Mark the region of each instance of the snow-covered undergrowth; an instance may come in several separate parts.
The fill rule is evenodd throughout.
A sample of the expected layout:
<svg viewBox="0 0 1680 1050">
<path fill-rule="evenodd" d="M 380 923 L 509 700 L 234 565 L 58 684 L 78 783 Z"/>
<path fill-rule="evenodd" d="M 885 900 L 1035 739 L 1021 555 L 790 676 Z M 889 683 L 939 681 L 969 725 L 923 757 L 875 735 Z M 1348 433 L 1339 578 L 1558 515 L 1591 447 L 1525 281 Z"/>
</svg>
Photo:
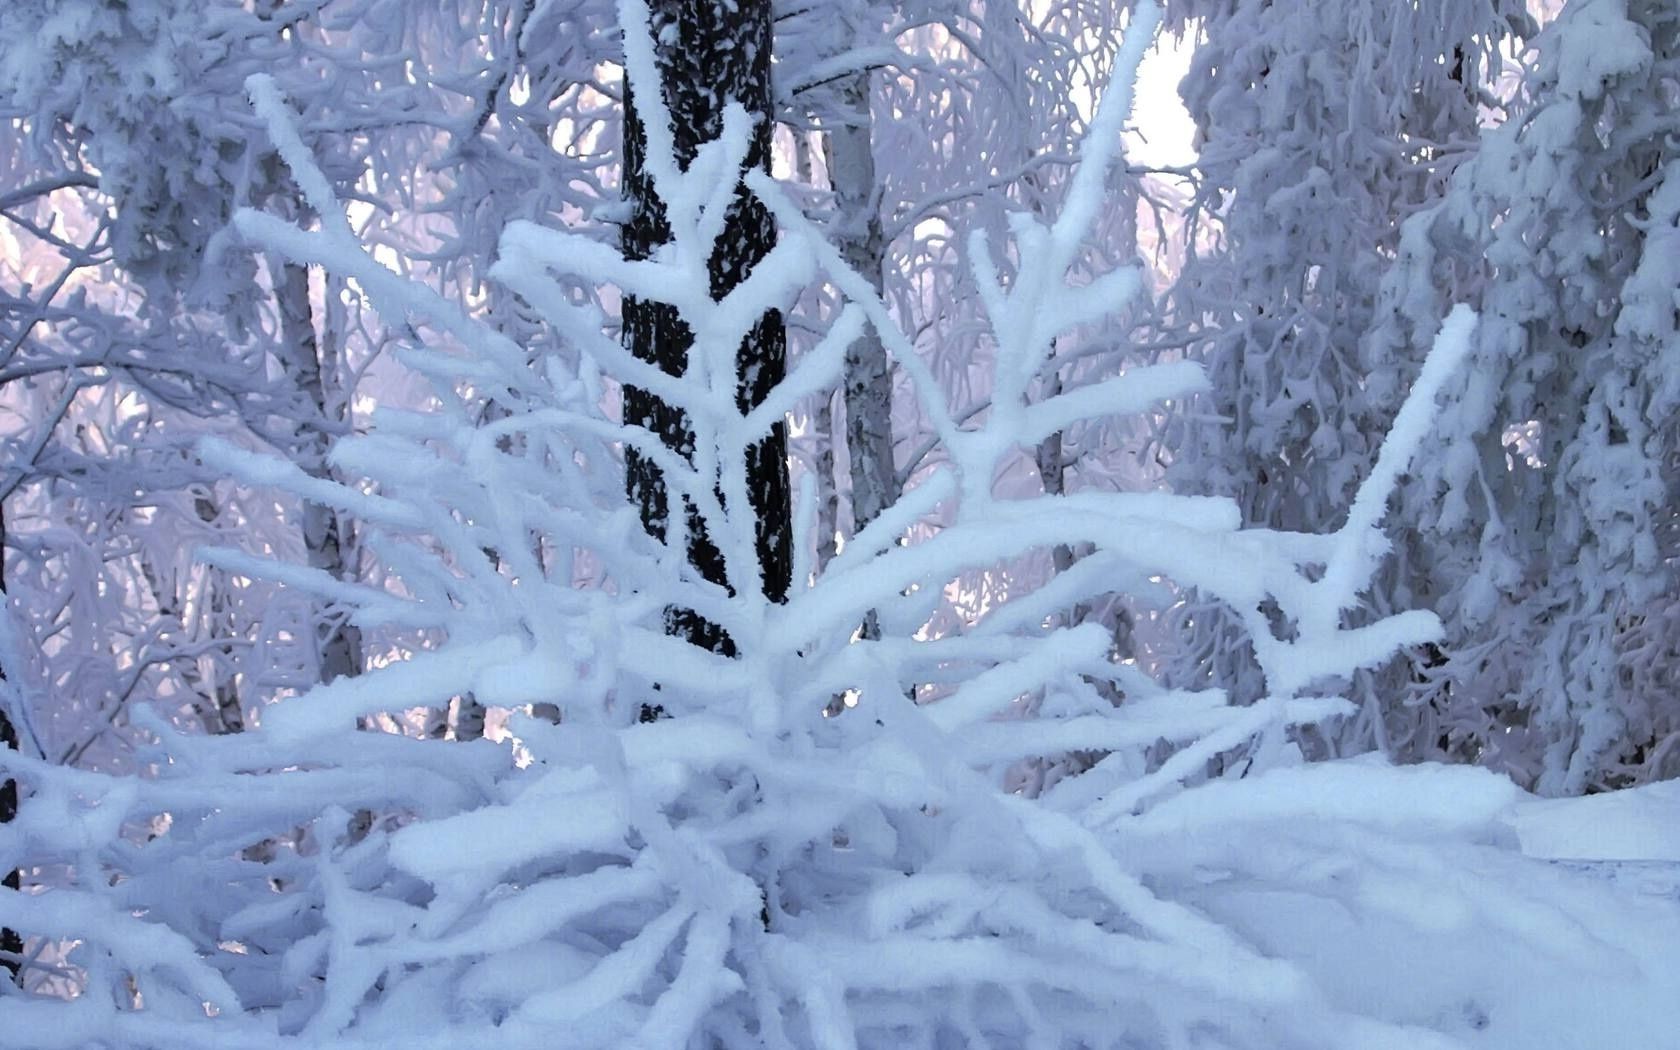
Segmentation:
<svg viewBox="0 0 1680 1050">
<path fill-rule="evenodd" d="M 267 708 L 257 732 L 187 738 L 157 721 L 153 776 L 112 777 L 4 756 L 30 796 L 0 842 L 0 864 L 59 865 L 65 884 L 36 895 L 0 894 L 0 924 L 74 941 L 79 998 L 0 998 L 0 1041 L 35 1047 L 189 1048 L 1022 1047 L 1396 1047 L 1594 1045 L 1567 1040 L 1491 1043 L 1499 1033 L 1547 1033 L 1558 1002 L 1522 1007 L 1526 979 L 1597 977 L 1632 1004 L 1662 979 L 1637 948 L 1676 923 L 1672 905 L 1609 906 L 1588 877 L 1522 859 L 1505 816 L 1519 797 L 1506 781 L 1469 770 L 1300 764 L 1289 729 L 1348 713 L 1345 701 L 1308 691 L 1433 634 L 1425 611 L 1342 629 L 1381 555 L 1380 513 L 1428 425 L 1437 391 L 1468 347 L 1474 316 L 1454 313 L 1343 527 L 1323 536 L 1244 530 L 1229 502 L 1151 492 L 996 500 L 991 480 L 1010 451 L 1085 417 L 1145 411 L 1204 382 L 1192 365 L 1159 365 L 1031 405 L 1026 395 L 1054 337 L 1141 294 L 1131 270 L 1074 288 L 1066 279 L 1102 195 L 1154 11 L 1140 6 L 1064 206 L 1051 224 L 1018 216 L 1008 252 L 975 238 L 970 253 L 997 347 L 993 409 L 963 428 L 877 298 L 762 174 L 745 178 L 782 224 L 781 243 L 739 289 L 713 302 L 705 266 L 748 146 L 744 113 L 684 172 L 675 166 L 653 97 L 648 153 L 674 238 L 652 261 L 631 262 L 593 240 L 524 223 L 507 230 L 495 275 L 545 316 L 559 347 L 537 357 L 376 264 L 356 240 L 270 84 L 251 82 L 257 109 L 322 221 L 312 232 L 248 212 L 237 223 L 252 244 L 359 282 L 386 313 L 465 351 L 411 349 L 407 364 L 435 383 L 436 412 L 379 415 L 376 432 L 334 449 L 344 486 L 223 446 L 206 446 L 206 460 L 354 515 L 404 592 L 378 592 L 225 550 L 208 556 L 356 608 L 360 624 L 429 632 L 437 646 Z M 847 343 L 872 325 L 910 378 L 949 456 L 818 573 L 802 561 L 785 605 L 764 597 L 743 464 L 745 450 L 802 396 L 837 383 Z M 1271 695 L 1239 709 L 1217 691 L 1171 692 L 1111 656 L 1107 633 L 1052 614 L 1160 576 L 1220 597 L 1246 622 Z M 760 316 L 817 279 L 836 285 L 851 303 L 761 408 L 739 411 L 735 349 Z M 939 589 L 957 573 L 1058 544 L 1088 544 L 1094 553 L 1038 591 L 1013 598 L 958 633 L 920 634 Z M 622 490 L 618 446 L 637 447 L 699 512 L 728 565 L 728 591 L 687 568 L 683 536 L 652 540 Z M 687 372 L 671 377 L 627 354 L 600 313 L 567 293 L 571 281 L 674 304 L 696 336 Z M 512 744 L 429 740 L 358 731 L 358 718 L 465 696 L 511 710 Z M 638 385 L 684 410 L 696 436 L 690 458 L 599 411 L 608 382 Z M 725 658 L 665 635 L 669 608 L 693 609 L 726 631 L 737 652 Z M 642 5 L 626 0 L 630 76 L 655 83 Z M 1075 769 L 1034 798 L 1005 791 L 1011 772 L 1033 762 Z M 945 527 L 912 546 L 900 537 L 938 509 Z M 1493 948 L 1516 961 L 1496 974 L 1478 968 Z M 516 712 L 538 702 L 559 707 L 558 723 Z M 486 397 L 506 410 L 487 421 L 472 405 Z M 871 609 L 881 637 L 857 637 Z M 1207 782 L 1214 756 L 1232 773 Z"/>
</svg>

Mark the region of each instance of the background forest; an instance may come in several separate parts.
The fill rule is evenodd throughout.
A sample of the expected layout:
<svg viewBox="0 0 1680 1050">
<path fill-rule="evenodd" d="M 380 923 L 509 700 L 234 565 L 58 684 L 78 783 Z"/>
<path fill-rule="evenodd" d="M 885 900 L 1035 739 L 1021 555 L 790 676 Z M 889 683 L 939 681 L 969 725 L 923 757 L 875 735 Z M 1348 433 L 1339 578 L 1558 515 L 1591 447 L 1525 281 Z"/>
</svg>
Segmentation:
<svg viewBox="0 0 1680 1050">
<path fill-rule="evenodd" d="M 1680 1045 L 1680 791 L 1680 641 L 1680 9 L 1670 0 L 175 0 L 12 0 L 0 5 L 0 873 L 0 1048 L 656 1047 L 1579 1048 Z"/>
</svg>

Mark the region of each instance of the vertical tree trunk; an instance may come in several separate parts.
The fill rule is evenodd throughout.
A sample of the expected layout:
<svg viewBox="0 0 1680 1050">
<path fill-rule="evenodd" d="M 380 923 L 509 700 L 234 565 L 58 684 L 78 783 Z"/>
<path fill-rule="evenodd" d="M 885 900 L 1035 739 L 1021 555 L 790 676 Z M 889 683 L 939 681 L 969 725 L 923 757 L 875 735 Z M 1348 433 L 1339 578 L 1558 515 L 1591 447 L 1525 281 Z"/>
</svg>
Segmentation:
<svg viewBox="0 0 1680 1050">
<path fill-rule="evenodd" d="M 1035 460 L 1044 492 L 1048 495 L 1064 495 L 1065 491 L 1067 466 L 1062 431 L 1056 431 L 1044 438 L 1035 448 Z M 1053 566 L 1056 574 L 1061 574 L 1071 568 L 1077 558 L 1069 545 L 1059 544 L 1053 549 Z M 1044 401 L 1057 396 L 1064 390 L 1059 372 L 1050 375 L 1044 383 L 1041 396 Z"/>
<path fill-rule="evenodd" d="M 813 469 L 816 479 L 816 554 L 814 566 L 819 576 L 838 551 L 838 490 L 835 466 L 836 438 L 833 391 L 825 391 L 813 407 L 812 426 L 816 448 Z M 802 185 L 817 187 L 811 132 L 796 129 L 794 133 L 796 178 Z"/>
<path fill-rule="evenodd" d="M 21 964 L 12 958 L 23 953 L 23 941 L 19 932 L 6 928 L 0 928 L 0 953 L 7 953 L 7 958 L 0 962 L 15 981 L 20 981 Z M 7 779 L 0 782 L 0 824 L 14 821 L 18 810 L 19 794 L 16 780 Z M 19 737 L 6 712 L 0 708 L 0 747 L 15 750 L 19 749 Z M 0 603 L 5 601 L 4 553 L 6 537 L 4 507 L 0 503 Z M 21 871 L 13 869 L 0 876 L 0 885 L 14 892 L 21 888 Z M 0 668 L 0 680 L 4 675 L 4 670 Z M 0 608 L 0 615 L 4 615 L 4 610 Z"/>
<path fill-rule="evenodd" d="M 0 964 L 10 973 L 12 980 L 18 981 L 22 965 L 12 957 L 22 955 L 23 942 L 19 933 L 8 928 L 0 928 L 0 953 L 6 953 L 6 958 Z M 8 779 L 0 783 L 0 823 L 7 823 L 15 819 L 18 807 L 18 788 L 15 780 Z M 5 712 L 0 711 L 0 747 L 16 750 L 19 746 L 16 732 Z M 0 879 L 0 886 L 16 892 L 21 886 L 21 871 L 14 869 L 8 871 Z"/>
<path fill-rule="evenodd" d="M 1045 495 L 1066 495 L 1068 461 L 1063 432 L 1058 430 L 1044 437 L 1034 449 L 1034 458 Z M 1023 202 L 1040 221 L 1045 220 L 1044 193 L 1036 173 L 1027 173 L 1020 182 Z M 1054 574 L 1059 575 L 1069 570 L 1087 551 L 1077 551 L 1067 544 L 1058 544 L 1052 550 L 1052 566 Z M 1047 401 L 1065 392 L 1061 368 L 1049 372 L 1041 384 L 1038 396 L 1041 401 Z M 1088 603 L 1079 603 L 1071 609 L 1058 614 L 1057 619 L 1063 625 L 1073 625 L 1086 622 L 1092 610 Z M 1097 683 L 1097 689 L 1112 692 L 1112 683 Z M 1121 639 L 1122 631 L 1117 626 L 1112 630 L 1118 644 Z M 1053 343 L 1051 350 L 1052 362 L 1059 350 L 1059 345 Z M 1030 159 L 1031 148 L 1023 150 L 1023 161 Z"/>
<path fill-rule="evenodd" d="M 834 229 L 835 243 L 846 263 L 869 281 L 878 296 L 884 289 L 883 263 L 885 247 L 879 204 L 879 187 L 872 146 L 871 73 L 862 70 L 848 77 L 838 92 L 848 116 L 828 133 L 826 144 L 829 178 L 836 197 L 837 218 Z M 850 463 L 853 534 L 874 520 L 900 496 L 891 424 L 892 386 L 890 363 L 877 333 L 872 327 L 847 350 L 844 386 L 847 442 Z"/>
<path fill-rule="evenodd" d="M 746 163 L 768 171 L 771 139 L 771 6 L 768 0 L 655 0 L 650 4 L 663 96 L 672 117 L 677 164 L 691 164 L 700 146 L 720 134 L 725 105 L 735 100 L 757 119 Z M 756 544 L 767 597 L 785 599 L 791 577 L 791 524 L 784 425 L 778 422 L 769 436 L 749 451 L 747 469 L 756 527 Z M 627 84 L 624 127 L 625 191 L 632 213 L 623 233 L 623 250 L 630 259 L 646 259 L 670 237 L 664 203 L 658 199 L 645 165 L 646 133 Z M 739 186 L 709 265 L 712 295 L 719 299 L 739 285 L 775 244 L 775 226 L 766 209 Z M 670 305 L 627 298 L 623 305 L 623 339 L 630 352 L 674 375 L 681 373 L 694 338 Z M 740 347 L 738 403 L 743 412 L 759 404 L 785 373 L 785 332 L 779 311 L 767 312 Z M 659 469 L 633 450 L 626 450 L 626 485 L 650 534 L 664 539 L 672 507 Z M 683 414 L 639 388 L 625 388 L 624 420 L 653 430 L 677 453 L 690 456 L 694 438 Z M 683 508 L 689 523 L 689 561 L 705 578 L 736 591 L 746 583 L 727 579 L 721 555 L 691 507 Z M 732 655 L 734 646 L 722 630 L 687 609 L 668 612 L 670 632 L 716 652 Z"/>
<path fill-rule="evenodd" d="M 830 184 L 835 194 L 837 215 L 833 233 L 836 245 L 846 263 L 869 281 L 877 297 L 883 292 L 885 240 L 880 215 L 879 185 L 872 146 L 871 74 L 866 70 L 849 75 L 838 90 L 845 116 L 826 136 L 825 147 Z M 842 388 L 851 486 L 852 536 L 865 527 L 896 501 L 902 490 L 896 471 L 892 425 L 892 384 L 890 363 L 877 332 L 871 326 L 847 348 Z M 861 626 L 862 638 L 879 638 L 878 614 L 871 608 Z"/>
<path fill-rule="evenodd" d="M 231 674 L 220 674 L 212 658 L 210 674 L 204 674 L 197 658 L 186 662 L 181 672 L 183 680 L 199 699 L 194 705 L 207 734 L 222 735 L 244 732 L 243 705 L 236 677 Z M 173 582 L 148 554 L 142 552 L 139 568 L 156 604 L 159 620 L 172 621 L 183 637 L 193 637 L 195 624 L 189 622 L 187 614 L 190 603 L 182 603 Z M 205 582 L 198 610 L 204 635 L 231 637 L 230 603 L 226 587 L 219 586 L 220 576 L 214 576 Z M 213 523 L 221 513 L 213 498 L 201 495 L 194 498 L 194 511 L 205 524 Z"/>
<path fill-rule="evenodd" d="M 315 478 L 331 477 L 328 456 L 331 441 L 329 430 L 349 409 L 330 398 L 326 377 L 337 368 L 337 340 L 323 340 L 317 329 L 308 289 L 308 269 L 303 266 L 286 262 L 275 275 L 275 294 L 280 317 L 282 361 L 308 404 L 312 416 L 301 422 L 294 460 L 300 468 Z M 352 570 L 343 540 L 344 529 L 335 510 L 307 501 L 303 504 L 301 529 L 308 565 L 341 580 L 350 578 Z M 362 666 L 360 630 L 346 621 L 324 621 L 314 624 L 318 681 L 323 684 L 360 673 Z M 359 809 L 350 820 L 349 841 L 360 842 L 371 830 L 376 816 L 371 810 Z M 358 726 L 369 729 L 372 719 L 361 719 Z"/>
<path fill-rule="evenodd" d="M 294 264 L 284 264 L 276 274 L 275 292 L 281 323 L 282 360 L 314 415 L 300 426 L 296 462 L 310 476 L 328 478 L 329 429 L 341 413 L 329 397 L 323 365 L 335 363 L 325 358 L 309 298 L 307 268 Z M 309 565 L 342 580 L 350 575 L 341 522 L 334 510 L 306 501 L 302 510 L 302 531 Z M 323 684 L 361 670 L 360 630 L 347 623 L 318 626 L 319 677 Z"/>
</svg>

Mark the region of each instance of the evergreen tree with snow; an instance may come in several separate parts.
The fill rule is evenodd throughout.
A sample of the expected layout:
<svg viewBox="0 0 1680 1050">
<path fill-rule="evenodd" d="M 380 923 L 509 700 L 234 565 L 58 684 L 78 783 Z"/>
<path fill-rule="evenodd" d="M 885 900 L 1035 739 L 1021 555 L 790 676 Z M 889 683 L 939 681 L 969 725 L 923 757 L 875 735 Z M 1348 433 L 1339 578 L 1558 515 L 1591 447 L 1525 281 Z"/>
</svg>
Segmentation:
<svg viewBox="0 0 1680 1050">
<path fill-rule="evenodd" d="M 1172 313 L 1165 342 L 1208 364 L 1213 393 L 1194 407 L 1212 420 L 1181 424 L 1168 476 L 1175 489 L 1224 493 L 1237 501 L 1248 524 L 1286 530 L 1307 529 L 1333 518 L 1372 463 L 1381 431 L 1421 360 L 1411 348 L 1386 357 L 1366 357 L 1360 343 L 1373 321 L 1379 284 L 1402 219 L 1431 200 L 1474 142 L 1478 110 L 1500 42 L 1525 22 L 1521 4 L 1494 0 L 1451 0 L 1421 5 L 1359 0 L 1192 0 L 1168 6 L 1175 20 L 1201 37 L 1180 92 L 1197 129 L 1196 194 L 1184 220 L 1189 253 L 1169 295 Z M 1213 682 L 1249 699 L 1261 693 L 1257 670 L 1239 627 L 1217 609 L 1190 598 L 1176 612 L 1188 646 L 1177 661 L 1186 681 Z M 1381 706 L 1374 695 L 1352 733 L 1358 748 L 1382 741 Z"/>
<path fill-rule="evenodd" d="M 1399 570 L 1403 597 L 1441 610 L 1450 631 L 1400 701 L 1396 754 L 1474 761 L 1500 769 L 1546 794 L 1572 794 L 1674 775 L 1680 720 L 1673 649 L 1659 638 L 1675 604 L 1674 520 L 1680 481 L 1680 357 L 1676 341 L 1676 287 L 1680 282 L 1680 159 L 1675 152 L 1674 90 L 1680 75 L 1680 13 L 1669 3 L 1638 0 L 1572 0 L 1536 40 L 1515 116 L 1485 134 L 1474 159 L 1456 173 L 1442 201 L 1407 221 L 1368 352 L 1401 357 L 1419 345 L 1448 300 L 1469 299 L 1484 313 L 1475 362 L 1397 517 L 1406 527 Z"/>
</svg>

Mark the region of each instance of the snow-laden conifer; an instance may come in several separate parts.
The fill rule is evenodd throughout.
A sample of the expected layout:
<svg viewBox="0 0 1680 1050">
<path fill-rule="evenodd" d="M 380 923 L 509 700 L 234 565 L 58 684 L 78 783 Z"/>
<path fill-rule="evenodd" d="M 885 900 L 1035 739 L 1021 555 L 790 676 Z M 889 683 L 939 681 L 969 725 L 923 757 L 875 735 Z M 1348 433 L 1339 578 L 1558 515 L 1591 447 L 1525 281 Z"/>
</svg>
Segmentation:
<svg viewBox="0 0 1680 1050">
<path fill-rule="evenodd" d="M 1584 0 L 1569 4 L 1537 39 L 1516 117 L 1485 134 L 1474 160 L 1458 171 L 1440 202 L 1407 222 L 1368 345 L 1372 356 L 1401 356 L 1424 344 L 1451 299 L 1476 301 L 1484 318 L 1473 359 L 1396 515 L 1406 531 L 1397 580 L 1413 600 L 1439 609 L 1448 625 L 1448 637 L 1421 666 L 1398 713 L 1397 755 L 1469 759 L 1504 771 L 1545 794 L 1575 794 L 1674 774 L 1680 735 L 1674 700 L 1675 512 L 1680 486 L 1680 360 L 1675 337 L 1680 181 L 1674 102 L 1680 70 L 1680 15 L 1667 3 Z"/>
<path fill-rule="evenodd" d="M 1248 524 L 1288 530 L 1328 528 L 1374 461 L 1384 425 L 1397 408 L 1436 329 L 1429 325 L 1417 345 L 1366 356 L 1360 342 L 1372 325 L 1380 282 L 1404 218 L 1433 200 L 1453 170 L 1473 150 L 1478 118 L 1505 39 L 1527 21 L 1521 4 L 1508 0 L 1438 0 L 1425 6 L 1379 0 L 1194 0 L 1169 6 L 1169 14 L 1200 37 L 1180 93 L 1197 131 L 1195 197 L 1183 215 L 1188 253 L 1169 294 L 1168 347 L 1207 364 L 1213 389 L 1175 430 L 1167 476 L 1177 489 L 1231 496 Z M 1241 627 L 1214 604 L 1201 604 L 1191 595 L 1177 607 L 1176 664 L 1184 682 L 1211 682 L 1246 700 L 1264 689 Z M 1355 751 L 1386 744 L 1384 704 L 1361 682 L 1362 715 L 1344 734 Z"/>
</svg>

